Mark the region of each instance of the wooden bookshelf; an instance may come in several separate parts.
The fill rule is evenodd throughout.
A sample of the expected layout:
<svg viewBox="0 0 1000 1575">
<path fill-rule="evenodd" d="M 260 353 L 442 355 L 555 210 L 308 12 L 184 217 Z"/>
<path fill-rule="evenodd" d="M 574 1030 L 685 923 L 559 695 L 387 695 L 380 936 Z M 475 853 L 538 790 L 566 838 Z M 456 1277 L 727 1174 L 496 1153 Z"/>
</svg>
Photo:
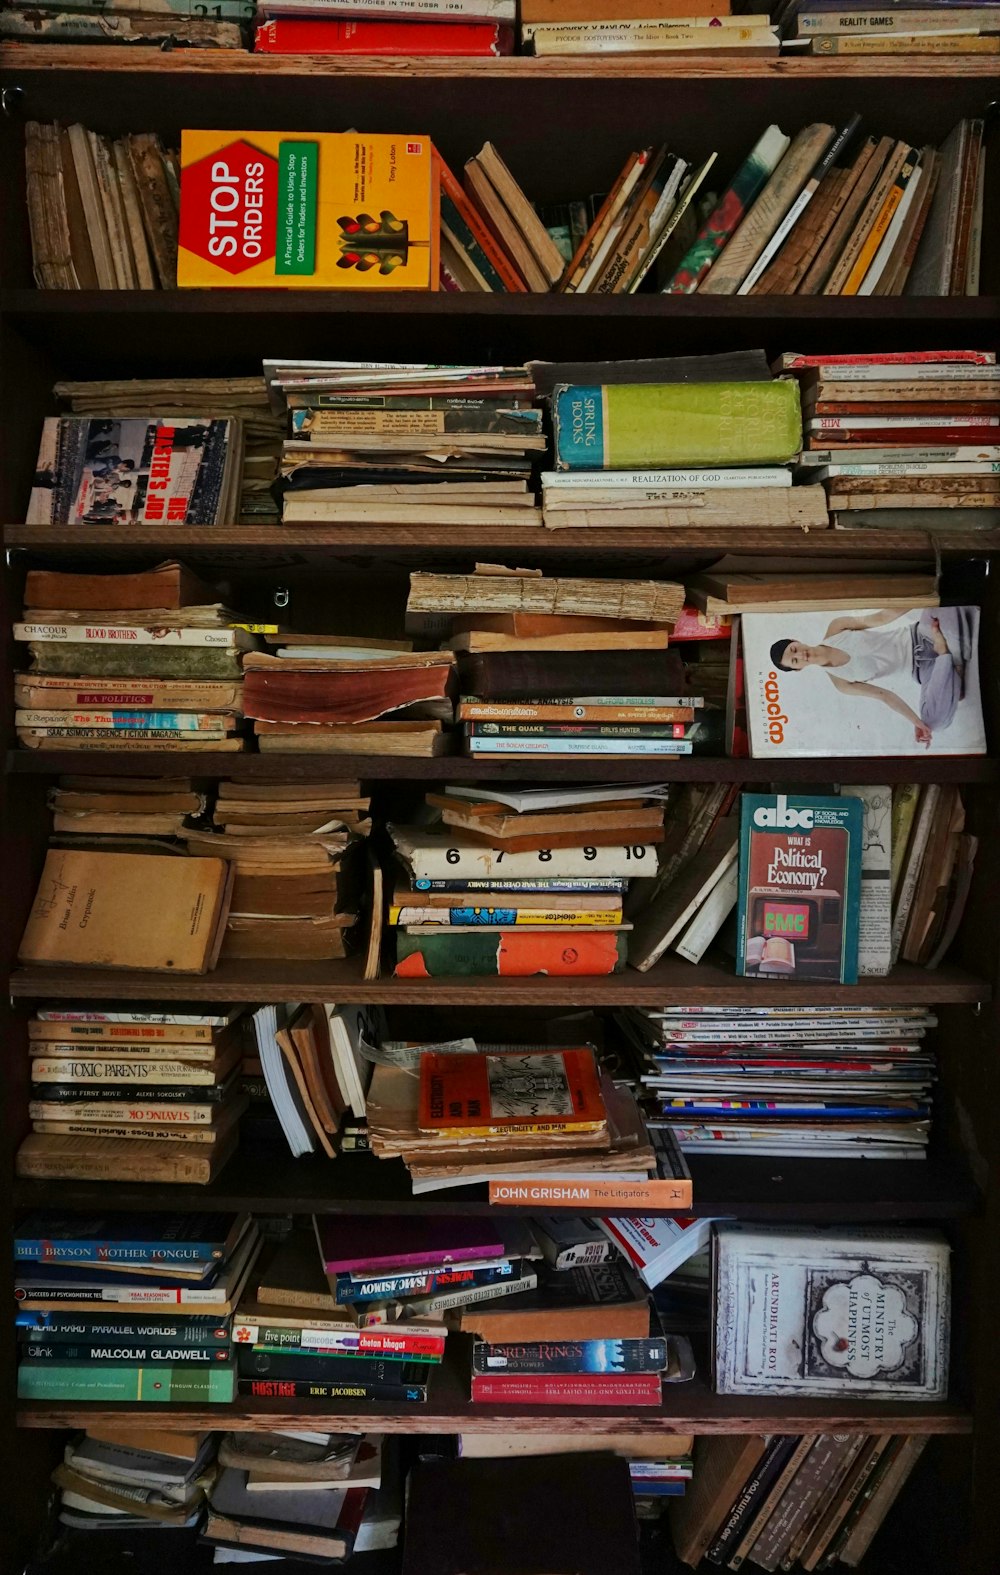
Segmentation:
<svg viewBox="0 0 1000 1575">
<path fill-rule="evenodd" d="M 291 290 L 44 292 L 33 289 L 24 202 L 23 119 L 80 121 L 106 131 L 157 129 L 174 140 L 182 126 L 408 130 L 431 136 L 456 170 L 489 137 L 536 201 L 562 201 L 572 191 L 604 191 L 630 148 L 665 141 L 691 160 L 717 149 L 727 174 L 772 120 L 786 132 L 861 109 L 871 130 L 940 143 L 959 117 L 983 115 L 999 98 L 1000 56 L 435 60 L 254 56 L 237 52 L 10 45 L 0 47 L 5 128 L 0 165 L 10 215 L 0 234 L 0 405 L 5 441 L 0 500 L 8 562 L 0 583 L 8 622 L 19 613 L 23 570 L 32 565 L 134 567 L 177 555 L 233 581 L 256 610 L 273 582 L 293 584 L 300 628 L 309 628 L 317 597 L 342 584 L 377 617 L 413 566 L 515 555 L 517 563 L 664 578 L 686 573 L 731 550 L 778 558 L 942 563 L 947 582 L 984 605 L 984 697 L 994 746 L 1000 721 L 1000 532 L 714 531 L 378 528 L 348 525 L 227 527 L 183 532 L 42 529 L 21 524 L 40 430 L 56 378 L 255 373 L 263 355 L 442 361 L 610 358 L 760 348 L 769 353 L 1000 346 L 1000 154 L 988 151 L 982 294 L 978 299 L 471 296 Z M 735 1400 L 712 1394 L 705 1378 L 670 1388 L 661 1410 L 616 1412 L 469 1406 L 465 1378 L 446 1366 L 426 1407 L 367 1409 L 264 1400 L 219 1407 L 85 1407 L 0 1403 L 0 1436 L 20 1466 L 6 1531 L 18 1570 L 30 1554 L 63 1431 L 101 1415 L 170 1428 L 362 1427 L 400 1433 L 567 1431 L 910 1431 L 945 1435 L 928 1450 L 926 1473 L 901 1503 L 914 1532 L 904 1560 L 878 1552 L 864 1567 L 881 1575 L 939 1575 L 941 1565 L 920 1534 L 947 1514 L 950 1558 L 960 1575 L 996 1575 L 994 1498 L 1000 1471 L 1000 1391 L 994 1313 L 1000 1291 L 1000 1098 L 996 798 L 998 757 L 782 761 L 786 783 L 959 781 L 980 843 L 971 907 L 949 962 L 935 972 L 904 966 L 853 987 L 739 981 L 718 961 L 694 968 L 678 958 L 608 979 L 362 980 L 358 963 L 230 963 L 203 977 L 17 967 L 16 952 L 48 838 L 47 788 L 60 772 L 301 780 L 358 775 L 378 794 L 435 781 L 771 781 L 771 763 L 709 759 L 606 762 L 286 755 L 35 753 L 13 747 L 9 663 L 3 670 L 5 746 L 0 1033 L 4 1034 L 6 1129 L 0 1229 L 29 1207 L 250 1208 L 266 1214 L 487 1212 L 483 1188 L 413 1198 L 403 1167 L 361 1156 L 293 1161 L 272 1123 L 246 1119 L 241 1147 L 210 1188 L 12 1181 L 14 1151 L 28 1125 L 25 1018 L 39 1000 L 291 1000 L 509 1010 L 701 1002 L 927 1003 L 937 1010 L 940 1071 L 932 1152 L 924 1163 L 693 1156 L 696 1212 L 777 1221 L 940 1222 L 955 1242 L 954 1400 L 938 1406 Z M 15 1350 L 10 1320 L 0 1320 L 0 1369 L 10 1397 Z"/>
</svg>

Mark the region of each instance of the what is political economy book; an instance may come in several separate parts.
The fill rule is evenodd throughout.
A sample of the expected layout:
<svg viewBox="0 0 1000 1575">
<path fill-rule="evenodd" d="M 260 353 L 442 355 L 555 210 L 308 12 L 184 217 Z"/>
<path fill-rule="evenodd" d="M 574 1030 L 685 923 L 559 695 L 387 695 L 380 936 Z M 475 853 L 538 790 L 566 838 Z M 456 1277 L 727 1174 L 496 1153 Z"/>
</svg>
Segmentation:
<svg viewBox="0 0 1000 1575">
<path fill-rule="evenodd" d="M 740 975 L 765 978 L 819 979 L 850 983 L 857 982 L 863 809 L 857 798 L 778 794 L 742 794 L 740 827 L 739 892 L 737 911 L 737 970 Z"/>
</svg>

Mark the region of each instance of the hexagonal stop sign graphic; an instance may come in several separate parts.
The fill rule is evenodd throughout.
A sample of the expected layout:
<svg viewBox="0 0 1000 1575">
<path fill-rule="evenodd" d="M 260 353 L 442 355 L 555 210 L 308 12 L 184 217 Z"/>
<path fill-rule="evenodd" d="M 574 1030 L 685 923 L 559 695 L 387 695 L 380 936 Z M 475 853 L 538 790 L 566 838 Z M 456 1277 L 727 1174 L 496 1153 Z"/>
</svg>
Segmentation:
<svg viewBox="0 0 1000 1575">
<path fill-rule="evenodd" d="M 180 246 L 235 276 L 275 256 L 278 191 L 278 160 L 241 139 L 186 166 L 182 172 L 182 196 L 179 235 Z"/>
</svg>

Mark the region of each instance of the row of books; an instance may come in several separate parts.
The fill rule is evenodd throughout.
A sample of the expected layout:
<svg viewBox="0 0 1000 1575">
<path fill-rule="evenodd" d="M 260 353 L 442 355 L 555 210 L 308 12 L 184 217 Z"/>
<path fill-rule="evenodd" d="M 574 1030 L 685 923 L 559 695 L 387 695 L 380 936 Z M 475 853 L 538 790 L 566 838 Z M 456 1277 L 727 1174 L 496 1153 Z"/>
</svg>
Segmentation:
<svg viewBox="0 0 1000 1575">
<path fill-rule="evenodd" d="M 140 1401 L 150 1397 L 226 1403 L 234 1397 L 337 1399 L 426 1405 L 447 1362 L 452 1381 L 470 1382 L 472 1403 L 660 1406 L 663 1382 L 690 1382 L 695 1372 L 688 1341 L 661 1332 L 649 1293 L 707 1245 L 711 1251 L 712 1384 L 718 1394 L 844 1396 L 847 1392 L 908 1402 L 941 1399 L 947 1394 L 950 1333 L 950 1247 L 937 1230 L 756 1226 L 727 1221 L 615 1217 L 601 1223 L 613 1253 L 593 1251 L 592 1229 L 541 1220 L 537 1238 L 527 1217 L 325 1215 L 271 1243 L 256 1268 L 262 1237 L 250 1215 L 110 1215 L 97 1221 L 45 1213 L 28 1217 L 15 1230 L 19 1396 L 23 1399 Z M 457 1329 L 474 1340 L 453 1363 L 450 1336 Z M 138 1334 L 156 1316 L 171 1332 Z"/>
<path fill-rule="evenodd" d="M 178 207 L 176 159 L 145 133 L 113 144 L 84 128 L 30 123 L 27 148 L 29 200 L 35 278 L 42 288 L 146 288 L 183 286 L 275 286 L 622 294 L 646 286 L 665 294 L 976 295 L 979 288 L 986 158 L 981 119 L 961 120 L 938 149 L 888 135 L 862 137 L 858 113 L 841 125 L 819 121 L 789 136 L 775 124 L 766 128 L 717 198 L 705 187 L 717 155 L 696 165 L 660 145 L 633 151 L 603 199 L 571 198 L 550 228 L 491 142 L 466 162 L 461 184 L 428 140 L 352 133 L 182 132 Z M 265 212 L 277 232 L 279 165 L 289 159 L 297 166 L 297 147 L 319 152 L 319 197 L 303 211 L 309 261 L 290 267 L 294 234 L 260 236 Z M 696 44 L 755 47 L 769 26 L 728 25 L 691 28 Z M 228 235 L 216 235 L 215 189 L 225 183 Z M 565 239 L 590 212 L 594 215 L 567 262 Z M 364 192 L 356 196 L 352 172 L 364 156 L 367 174 Z M 532 33 L 535 50 L 544 49 L 545 23 Z M 648 25 L 679 40 L 681 30 Z"/>
</svg>

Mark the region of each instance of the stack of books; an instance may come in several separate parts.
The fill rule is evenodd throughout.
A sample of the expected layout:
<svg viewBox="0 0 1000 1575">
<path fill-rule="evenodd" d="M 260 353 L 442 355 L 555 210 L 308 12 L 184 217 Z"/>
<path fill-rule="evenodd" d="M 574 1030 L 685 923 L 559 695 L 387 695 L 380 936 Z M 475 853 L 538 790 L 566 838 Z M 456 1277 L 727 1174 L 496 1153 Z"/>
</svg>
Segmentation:
<svg viewBox="0 0 1000 1575">
<path fill-rule="evenodd" d="M 885 14 L 870 0 L 858 5 L 851 0 L 783 0 L 774 17 L 783 34 L 809 44 L 813 54 L 831 55 L 938 54 L 996 54 L 1000 48 L 997 38 L 1000 26 L 995 7 L 989 0 L 965 0 L 959 9 L 934 5 L 905 4 Z"/>
<path fill-rule="evenodd" d="M 173 1006 L 157 1011 L 133 1011 L 123 1007 L 55 1006 L 40 1009 L 28 1023 L 32 1132 L 21 1145 L 16 1164 L 20 1176 L 81 1180 L 162 1181 L 206 1184 L 214 1179 L 237 1147 L 240 1117 L 248 1104 L 238 1086 L 245 1042 L 239 1010 Z"/>
<path fill-rule="evenodd" d="M 188 1214 L 174 1216 L 122 1214 L 83 1221 L 46 1212 L 28 1217 L 15 1231 L 19 1398 L 52 1401 L 134 1403 L 181 1401 L 196 1404 L 233 1401 L 236 1391 L 236 1369 L 232 1356 L 231 1315 L 259 1249 L 259 1233 L 250 1215 Z"/>
<path fill-rule="evenodd" d="M 756 355 L 729 358 L 734 375 L 719 382 L 714 357 L 692 358 L 690 365 L 695 382 L 668 381 L 672 362 L 661 363 L 666 375 L 660 382 L 643 362 L 618 363 L 606 383 L 556 382 L 551 393 L 556 470 L 542 473 L 543 514 L 546 528 L 782 527 L 823 528 L 829 523 L 824 499 L 792 485 L 792 465 L 801 451 L 801 419 L 798 393 L 787 379 L 771 377 Z M 593 369 L 598 378 L 613 370 L 599 365 Z"/>
<path fill-rule="evenodd" d="M 391 1440 L 375 1434 L 364 1435 L 311 1432 L 304 1434 L 241 1432 L 223 1435 L 219 1447 L 219 1473 L 210 1491 L 202 1541 L 216 1549 L 216 1562 L 226 1561 L 223 1550 L 233 1550 L 234 1560 L 296 1558 L 339 1562 L 354 1554 L 396 1546 L 402 1514 L 401 1488 Z"/>
<path fill-rule="evenodd" d="M 532 571 L 510 571 L 482 565 L 470 576 L 412 572 L 407 609 L 408 626 L 434 629 L 457 654 L 464 742 L 469 754 L 526 757 L 537 755 L 659 755 L 691 753 L 695 744 L 694 697 L 689 697 L 683 663 L 668 647 L 671 627 L 683 612 L 683 587 L 669 582 L 546 578 Z M 593 694 L 595 668 L 603 682 L 600 692 Z"/>
<path fill-rule="evenodd" d="M 14 638 L 29 648 L 31 669 L 15 675 L 16 726 L 20 743 L 32 749 L 171 750 L 240 752 L 244 742 L 236 731 L 242 714 L 241 659 L 257 640 L 229 609 L 208 599 L 213 594 L 180 563 L 171 562 L 139 574 L 107 575 L 31 570 L 27 575 L 23 621 L 14 625 Z"/>
<path fill-rule="evenodd" d="M 927 1436 L 841 1432 L 798 1435 L 740 1435 L 699 1438 L 695 1444 L 692 1481 L 685 1496 L 667 1506 L 675 1550 L 683 1562 L 695 1569 L 706 1556 L 712 1564 L 733 1566 L 733 1560 L 771 1571 L 796 1565 L 806 1570 L 839 1565 L 857 1568 L 925 1447 Z"/>
<path fill-rule="evenodd" d="M 357 781 L 292 783 L 277 780 L 259 784 L 220 781 L 209 828 L 186 829 L 181 833 L 190 855 L 224 859 L 233 873 L 232 896 L 221 953 L 223 958 L 298 958 L 329 960 L 346 955 L 347 932 L 356 922 L 360 897 L 362 847 L 370 829 L 369 802 Z"/>
<path fill-rule="evenodd" d="M 514 1457 L 527 1457 L 537 1462 L 538 1471 L 545 1456 L 558 1455 L 614 1454 L 628 1461 L 637 1518 L 644 1518 L 644 1501 L 662 1501 L 663 1496 L 683 1496 L 693 1476 L 692 1438 L 687 1435 L 657 1433 L 651 1436 L 635 1433 L 586 1433 L 582 1424 L 570 1433 L 550 1434 L 533 1431 L 504 1434 L 461 1433 L 457 1439 L 461 1459 L 499 1461 Z"/>
<path fill-rule="evenodd" d="M 281 461 L 283 523 L 418 525 L 532 525 L 539 520 L 529 488 L 533 456 L 547 450 L 532 378 L 526 367 L 264 362 L 264 374 L 275 404 L 287 404 L 290 426 Z"/>
<path fill-rule="evenodd" d="M 201 1523 L 207 1493 L 215 1477 L 216 1438 L 213 1433 L 191 1434 L 138 1430 L 127 1435 L 106 1437 L 99 1424 L 67 1442 L 61 1462 L 52 1473 L 52 1484 L 58 1489 L 59 1523 L 71 1531 L 70 1541 L 83 1552 L 87 1546 L 80 1533 L 119 1532 L 126 1538 L 135 1531 L 195 1528 Z M 36 1328 L 29 1337 L 43 1341 L 47 1332 Z M 198 1319 L 187 1321 L 197 1327 Z"/>
<path fill-rule="evenodd" d="M 691 1173 L 669 1135 L 653 1143 L 631 1092 L 595 1070 L 593 1049 L 487 1046 L 442 1057 L 419 1047 L 382 1043 L 383 1061 L 375 1067 L 367 1097 L 368 1135 L 371 1152 L 381 1159 L 401 1158 L 409 1169 L 414 1196 L 458 1186 L 487 1185 L 490 1201 L 543 1209 L 624 1204 L 682 1207 L 692 1203 Z M 556 1220 L 549 1222 L 541 1238 L 546 1257 L 558 1266 L 604 1261 L 593 1253 L 593 1232 L 567 1241 Z M 440 1102 L 443 1088 L 453 1089 L 456 1118 L 444 1122 Z"/>
<path fill-rule="evenodd" d="M 388 0 L 265 0 L 259 7 L 254 46 L 255 52 L 294 54 L 430 57 L 495 57 L 513 52 L 516 0 L 463 0 L 446 4 L 441 0 L 414 0 L 402 8 Z"/>
<path fill-rule="evenodd" d="M 542 971 L 561 975 L 614 973 L 624 967 L 628 924 L 622 905 L 631 880 L 655 871 L 656 844 L 663 840 L 663 791 L 608 788 L 588 790 L 454 790 L 428 796 L 428 807 L 440 814 L 442 825 L 389 827 L 398 867 L 406 882 L 394 891 L 388 920 L 396 932 L 396 973 L 401 976 L 449 973 L 524 975 Z M 468 907 L 469 897 L 484 907 Z"/>
<path fill-rule="evenodd" d="M 63 846 L 154 851 L 157 847 L 176 852 L 182 833 L 191 820 L 203 815 L 209 795 L 194 789 L 192 778 L 175 778 L 63 776 L 47 795 L 47 806 L 52 812 L 52 838 Z"/>
<path fill-rule="evenodd" d="M 995 528 L 1000 519 L 1000 372 L 994 351 L 926 351 L 849 356 L 783 355 L 777 366 L 799 379 L 805 414 L 805 447 L 798 461 L 797 482 L 822 485 L 835 528 L 931 529 L 938 531 Z"/>
<path fill-rule="evenodd" d="M 937 1020 L 923 1008 L 675 1007 L 661 1012 L 631 1011 L 631 1026 L 644 1050 L 645 1070 L 640 1077 L 650 1126 L 668 1126 L 683 1153 L 760 1154 L 806 1158 L 924 1159 L 929 1138 L 936 1060 L 924 1037 Z"/>
<path fill-rule="evenodd" d="M 0 12 L 0 40 L 29 43 L 106 45 L 115 43 L 167 48 L 179 45 L 185 48 L 238 49 L 245 48 L 245 29 L 242 25 L 253 10 L 244 0 L 218 0 L 218 11 L 211 16 L 190 15 L 173 5 L 152 11 L 141 8 L 141 0 L 124 0 L 124 4 L 103 8 L 114 12 L 112 18 L 89 9 L 72 10 L 64 0 L 43 0 L 42 5 L 15 5 Z M 128 188 L 121 181 L 121 195 L 126 219 L 131 214 Z M 127 138 L 112 146 L 126 148 L 134 138 Z"/>
<path fill-rule="evenodd" d="M 164 417 L 183 423 L 193 411 L 219 419 L 239 420 L 242 439 L 242 472 L 236 522 L 247 524 L 275 523 L 280 515 L 272 491 L 277 477 L 285 425 L 283 415 L 272 409 L 262 376 L 213 378 L 190 376 L 178 378 L 142 378 L 56 382 L 53 391 L 61 406 L 74 416 L 107 419 L 142 418 L 148 410 L 157 410 Z"/>
<path fill-rule="evenodd" d="M 171 289 L 176 287 L 179 204 L 178 156 L 154 133 L 137 131 L 115 140 L 81 126 L 29 122 L 26 126 L 25 162 L 27 199 L 34 279 L 42 289 Z M 226 29 L 226 24 L 170 13 L 121 16 L 115 36 L 125 42 L 167 39 L 177 25 L 183 31 Z M 105 19 L 90 14 L 69 18 L 57 13 L 41 22 L 53 41 L 59 41 L 58 29 L 68 27 L 70 42 L 106 29 Z M 16 10 L 3 12 L 5 27 L 14 30 L 25 25 Z M 31 12 L 30 37 L 38 30 L 37 11 Z"/>
<path fill-rule="evenodd" d="M 260 751 L 307 753 L 429 756 L 447 752 L 455 735 L 445 726 L 453 721 L 454 656 L 448 651 L 415 651 L 411 641 L 331 635 L 277 636 L 268 639 L 269 650 L 247 658 L 245 701 Z"/>
<path fill-rule="evenodd" d="M 363 1035 L 379 1018 L 378 1009 L 303 1005 L 299 1007 L 282 1005 L 257 1008 L 252 1017 L 259 1062 L 269 1098 L 293 1156 L 321 1150 L 331 1159 L 341 1147 L 357 1148 L 359 1132 L 367 1137 L 365 1096 L 373 1065 L 364 1056 Z M 342 1119 L 347 1111 L 351 1117 L 353 1140 L 348 1146 L 342 1132 Z"/>
</svg>

